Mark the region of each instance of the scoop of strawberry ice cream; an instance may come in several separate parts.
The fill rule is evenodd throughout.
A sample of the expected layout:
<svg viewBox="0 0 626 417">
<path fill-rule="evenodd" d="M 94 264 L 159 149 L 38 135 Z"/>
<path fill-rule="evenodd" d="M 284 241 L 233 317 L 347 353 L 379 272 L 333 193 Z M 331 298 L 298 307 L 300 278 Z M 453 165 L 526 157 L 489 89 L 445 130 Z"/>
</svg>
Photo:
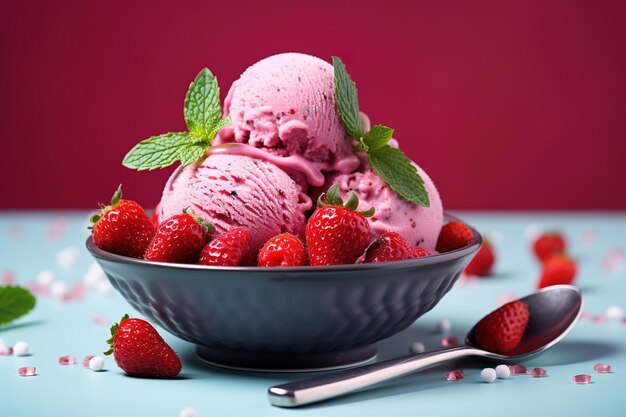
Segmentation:
<svg viewBox="0 0 626 417">
<path fill-rule="evenodd" d="M 194 164 L 179 167 L 172 175 L 165 186 L 159 207 L 160 211 L 159 218 L 162 221 L 188 207 L 199 216 L 214 225 L 218 232 L 222 233 L 234 227 L 245 226 L 250 230 L 250 248 L 255 254 L 268 239 L 281 233 L 288 232 L 302 237 L 305 226 L 304 212 L 310 208 L 311 200 L 301 192 L 300 187 L 281 169 L 269 162 L 245 156 L 222 154 L 210 154 L 197 168 Z"/>
<path fill-rule="evenodd" d="M 354 160 L 352 149 L 352 140 L 347 136 L 337 110 L 334 88 L 334 73 L 333 66 L 320 58 L 300 53 L 283 53 L 266 58 L 249 67 L 231 87 L 224 104 L 225 111 L 231 115 L 235 141 L 242 143 L 247 143 L 255 147 L 264 148 L 281 155 L 300 154 L 310 161 L 331 162 L 346 156 Z"/>
<path fill-rule="evenodd" d="M 373 235 L 377 237 L 387 232 L 398 232 L 412 244 L 423 248 L 434 254 L 439 233 L 443 224 L 443 211 L 441 198 L 434 184 L 428 175 L 417 165 L 413 163 L 424 182 L 425 188 L 429 195 L 430 207 L 422 207 L 414 204 L 404 199 L 392 190 L 368 164 L 364 163 L 362 168 L 357 172 L 350 174 L 335 174 L 329 177 L 326 184 L 326 189 L 334 184 L 338 184 L 342 198 L 347 198 L 348 191 L 354 191 L 359 198 L 359 205 L 358 210 L 366 210 L 373 206 L 375 210 L 374 215 L 368 219 Z"/>
</svg>

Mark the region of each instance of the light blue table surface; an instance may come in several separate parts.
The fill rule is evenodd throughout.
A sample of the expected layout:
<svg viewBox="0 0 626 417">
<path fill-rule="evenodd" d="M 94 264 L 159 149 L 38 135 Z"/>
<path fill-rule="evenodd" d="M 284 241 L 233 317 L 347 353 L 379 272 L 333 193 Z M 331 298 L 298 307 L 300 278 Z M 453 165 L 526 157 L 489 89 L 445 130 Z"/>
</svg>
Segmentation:
<svg viewBox="0 0 626 417">
<path fill-rule="evenodd" d="M 63 303 L 53 297 L 39 297 L 35 310 L 12 324 L 0 328 L 0 337 L 11 345 L 20 340 L 29 342 L 31 355 L 26 357 L 0 356 L 0 416 L 178 416 L 183 407 L 192 406 L 201 417 L 230 416 L 447 416 L 474 415 L 487 416 L 570 415 L 626 416 L 626 322 L 596 323 L 592 320 L 581 320 L 562 342 L 544 354 L 523 364 L 528 367 L 544 367 L 550 376 L 541 380 L 520 376 L 490 384 L 480 382 L 479 374 L 484 364 L 473 362 L 460 364 L 466 378 L 457 382 L 445 382 L 445 373 L 456 365 L 446 365 L 339 399 L 295 410 L 275 408 L 268 404 L 265 392 L 270 385 L 302 378 L 305 374 L 268 374 L 233 372 L 205 366 L 196 359 L 193 346 L 159 329 L 166 340 L 181 357 L 183 368 L 180 378 L 173 380 L 140 379 L 126 376 L 108 356 L 105 361 L 105 371 L 96 373 L 83 368 L 80 363 L 87 354 L 102 354 L 108 334 L 108 325 L 96 324 L 93 317 L 101 316 L 115 322 L 126 312 L 135 313 L 118 293 L 103 294 L 92 287 L 82 301 Z M 578 284 L 584 294 L 585 309 L 591 316 L 602 315 L 608 306 L 616 305 L 626 311 L 626 270 L 620 266 L 620 256 L 614 256 L 615 266 L 609 271 L 603 264 L 608 253 L 626 250 L 626 213 L 565 214 L 485 213 L 457 213 L 490 237 L 497 246 L 498 257 L 495 276 L 487 279 L 458 283 L 436 307 L 405 331 L 379 343 L 379 360 L 406 354 L 408 346 L 415 341 L 422 341 L 428 349 L 438 348 L 441 336 L 434 331 L 438 320 L 449 319 L 452 324 L 451 334 L 461 339 L 475 321 L 496 307 L 500 299 L 511 293 L 521 296 L 533 291 L 540 268 L 533 258 L 525 234 L 539 226 L 564 231 L 569 239 L 572 255 L 579 263 Z M 84 248 L 86 212 L 50 212 L 24 213 L 0 212 L 0 279 L 12 273 L 17 284 L 33 283 L 40 270 L 51 270 L 59 281 L 70 284 L 83 280 L 93 261 Z M 592 375 L 592 385 L 576 385 L 571 382 L 572 375 L 586 373 Z M 58 265 L 58 253 L 78 253 L 78 258 L 68 266 Z M 37 377 L 19 377 L 17 369 L 22 366 L 37 366 Z M 63 355 L 76 355 L 79 364 L 71 366 L 60 366 L 57 359 Z M 593 365 L 599 362 L 611 364 L 612 374 L 593 373 Z"/>
</svg>

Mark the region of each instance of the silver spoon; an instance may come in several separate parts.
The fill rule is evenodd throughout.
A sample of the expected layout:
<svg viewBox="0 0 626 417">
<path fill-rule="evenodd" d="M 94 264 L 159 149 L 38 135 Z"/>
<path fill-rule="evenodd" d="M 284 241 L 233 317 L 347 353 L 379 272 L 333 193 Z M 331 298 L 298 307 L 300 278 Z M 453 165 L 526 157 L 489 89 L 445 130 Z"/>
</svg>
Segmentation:
<svg viewBox="0 0 626 417">
<path fill-rule="evenodd" d="M 476 324 L 467 334 L 464 346 L 440 349 L 435 351 L 379 362 L 353 369 L 271 387 L 268 391 L 268 397 L 271 404 L 280 407 L 296 407 L 336 397 L 435 366 L 445 362 L 471 356 L 502 362 L 518 361 L 542 352 L 560 341 L 575 324 L 582 310 L 582 295 L 576 287 L 568 285 L 556 285 L 541 290 L 520 299 L 528 305 L 530 316 L 529 322 L 519 346 L 507 356 L 486 351 L 479 347 L 475 339 Z"/>
</svg>

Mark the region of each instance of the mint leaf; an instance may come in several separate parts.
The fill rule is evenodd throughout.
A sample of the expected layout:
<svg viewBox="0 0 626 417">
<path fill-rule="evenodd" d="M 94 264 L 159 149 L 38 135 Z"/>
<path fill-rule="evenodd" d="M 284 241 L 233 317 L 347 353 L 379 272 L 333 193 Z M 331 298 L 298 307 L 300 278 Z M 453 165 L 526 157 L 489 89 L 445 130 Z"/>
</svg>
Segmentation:
<svg viewBox="0 0 626 417">
<path fill-rule="evenodd" d="M 347 72 L 343 63 L 340 58 L 333 56 L 334 79 L 335 93 L 337 101 L 338 111 L 348 134 L 358 140 L 363 134 L 362 122 L 359 113 L 358 96 L 355 84 Z"/>
<path fill-rule="evenodd" d="M 0 325 L 10 322 L 28 313 L 36 304 L 36 298 L 26 289 L 16 286 L 0 286 Z"/>
<path fill-rule="evenodd" d="M 367 147 L 366 151 L 371 152 L 375 151 L 386 145 L 393 136 L 394 129 L 378 124 L 374 125 L 370 131 L 366 133 L 363 142 Z"/>
<path fill-rule="evenodd" d="M 181 149 L 188 147 L 193 140 L 192 136 L 187 132 L 178 132 L 176 133 L 169 133 L 158 136 L 154 136 L 140 142 L 127 153 L 122 163 L 126 167 L 138 170 L 151 170 L 168 166 L 180 159 Z"/>
<path fill-rule="evenodd" d="M 168 166 L 179 159 L 184 166 L 200 160 L 205 154 L 219 130 L 232 122 L 230 117 L 222 118 L 222 112 L 219 99 L 219 88 L 216 77 L 205 67 L 190 85 L 184 104 L 184 116 L 189 132 L 169 133 L 151 137 L 139 143 L 127 153 L 122 163 L 126 167 L 138 170 L 151 170 Z"/>
<path fill-rule="evenodd" d="M 206 138 L 220 121 L 222 112 L 219 99 L 219 88 L 216 77 L 212 74 L 208 68 L 204 68 L 200 72 L 190 86 L 185 98 L 184 107 L 184 116 L 188 129 L 196 136 Z"/>
<path fill-rule="evenodd" d="M 430 203 L 428 194 L 426 190 L 422 179 L 408 157 L 399 148 L 394 148 L 388 145 L 384 146 L 374 151 L 368 152 L 368 158 L 371 165 L 381 178 L 398 194 L 403 198 L 415 204 L 425 207 L 429 207 Z"/>
<path fill-rule="evenodd" d="M 205 141 L 197 141 L 195 142 L 188 142 L 183 145 L 179 149 L 179 157 L 181 164 L 186 165 L 190 164 L 202 157 L 205 153 L 209 146 L 209 143 Z"/>
<path fill-rule="evenodd" d="M 220 119 L 212 128 L 212 130 L 208 133 L 207 138 L 210 144 L 211 143 L 216 135 L 222 128 L 231 124 L 231 116 L 229 115 L 224 118 L 225 119 Z"/>
</svg>

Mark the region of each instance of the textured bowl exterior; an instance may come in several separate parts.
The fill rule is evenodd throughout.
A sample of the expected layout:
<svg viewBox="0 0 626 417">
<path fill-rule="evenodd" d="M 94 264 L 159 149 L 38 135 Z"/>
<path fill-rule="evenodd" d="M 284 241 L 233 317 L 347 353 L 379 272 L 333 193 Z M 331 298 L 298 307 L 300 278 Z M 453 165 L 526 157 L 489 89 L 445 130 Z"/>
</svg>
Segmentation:
<svg viewBox="0 0 626 417">
<path fill-rule="evenodd" d="M 89 237 L 86 247 L 97 260 L 112 284 L 133 307 L 176 336 L 205 347 L 252 353 L 305 354 L 344 351 L 366 346 L 401 331 L 434 306 L 450 289 L 481 244 L 481 236 L 474 231 L 475 241 L 466 248 L 435 256 L 395 262 L 324 267 L 271 268 L 245 267 L 212 267 L 151 262 L 115 255 L 96 248 Z"/>
</svg>

